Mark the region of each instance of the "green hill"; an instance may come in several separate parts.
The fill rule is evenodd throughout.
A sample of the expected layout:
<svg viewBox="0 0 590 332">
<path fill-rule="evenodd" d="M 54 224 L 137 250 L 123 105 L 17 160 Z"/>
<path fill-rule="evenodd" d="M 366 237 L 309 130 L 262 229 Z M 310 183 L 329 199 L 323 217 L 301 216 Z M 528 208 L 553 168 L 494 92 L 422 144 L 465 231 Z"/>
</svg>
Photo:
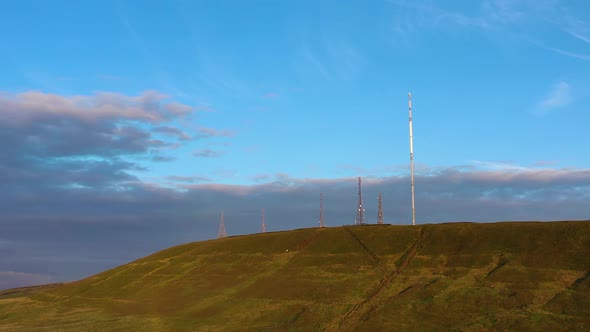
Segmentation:
<svg viewBox="0 0 590 332">
<path fill-rule="evenodd" d="M 129 330 L 280 331 L 365 331 L 438 330 L 465 331 L 499 330 L 579 331 L 590 330 L 590 222 L 455 223 L 408 226 L 373 225 L 307 229 L 232 237 L 177 246 L 77 282 L 0 291 L 0 330 L 123 331 Z"/>
</svg>

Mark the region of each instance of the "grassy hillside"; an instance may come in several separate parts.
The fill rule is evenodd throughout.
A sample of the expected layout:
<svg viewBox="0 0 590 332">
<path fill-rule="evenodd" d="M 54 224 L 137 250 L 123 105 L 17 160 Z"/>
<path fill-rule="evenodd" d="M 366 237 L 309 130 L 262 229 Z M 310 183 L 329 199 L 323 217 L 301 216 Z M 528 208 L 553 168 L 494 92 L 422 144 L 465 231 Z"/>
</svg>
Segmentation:
<svg viewBox="0 0 590 332">
<path fill-rule="evenodd" d="M 106 331 L 114 330 L 295 331 L 345 331 L 448 330 L 452 331 L 511 330 L 590 330 L 590 222 L 523 222 L 486 224 L 458 223 L 412 226 L 371 225 L 308 229 L 234 237 L 177 246 L 77 282 L 0 292 L 0 330 L 52 330 L 73 331 L 85 330 Z"/>
</svg>

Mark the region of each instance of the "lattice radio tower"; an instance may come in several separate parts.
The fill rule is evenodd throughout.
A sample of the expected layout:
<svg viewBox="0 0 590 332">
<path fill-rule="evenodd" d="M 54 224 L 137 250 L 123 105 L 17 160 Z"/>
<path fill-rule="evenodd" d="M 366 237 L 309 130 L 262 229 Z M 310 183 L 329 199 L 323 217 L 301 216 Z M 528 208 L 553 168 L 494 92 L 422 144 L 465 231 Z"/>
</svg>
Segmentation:
<svg viewBox="0 0 590 332">
<path fill-rule="evenodd" d="M 361 183 L 361 177 L 358 177 L 358 200 L 357 215 L 355 221 L 355 225 L 360 225 L 364 224 L 364 214 L 365 210 L 363 206 L 362 198 Z"/>
<path fill-rule="evenodd" d="M 227 237 L 227 235 L 224 222 L 224 216 L 223 212 L 221 212 L 220 223 L 219 225 L 218 238 L 219 239 Z"/>
<path fill-rule="evenodd" d="M 263 207 L 262 212 L 262 233 L 265 233 L 266 232 L 265 215 L 265 211 Z"/>
<path fill-rule="evenodd" d="M 415 196 L 414 173 L 414 162 L 413 139 L 412 116 L 412 101 L 411 96 L 412 98 L 411 91 L 408 95 L 409 119 L 409 129 L 410 151 L 410 157 L 411 179 L 412 211 L 412 225 L 416 225 L 415 208 Z"/>
<path fill-rule="evenodd" d="M 323 193 L 320 193 L 320 206 L 319 223 L 319 227 L 323 228 L 324 226 L 325 228 L 324 217 L 323 198 Z"/>
<path fill-rule="evenodd" d="M 379 193 L 378 198 L 378 224 L 383 224 L 383 214 L 382 199 L 382 195 L 383 194 Z"/>
</svg>

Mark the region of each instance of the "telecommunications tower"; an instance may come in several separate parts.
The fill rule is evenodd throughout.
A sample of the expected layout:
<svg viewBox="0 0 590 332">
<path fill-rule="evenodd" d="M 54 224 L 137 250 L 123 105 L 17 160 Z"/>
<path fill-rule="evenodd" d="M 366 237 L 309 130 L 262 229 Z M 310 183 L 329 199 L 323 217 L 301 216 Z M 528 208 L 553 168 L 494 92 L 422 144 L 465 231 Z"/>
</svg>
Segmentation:
<svg viewBox="0 0 590 332">
<path fill-rule="evenodd" d="M 320 193 L 320 208 L 319 223 L 319 227 L 323 228 L 324 226 L 325 228 L 324 217 L 323 200 L 323 193 Z"/>
<path fill-rule="evenodd" d="M 227 237 L 227 235 L 224 222 L 224 216 L 223 212 L 221 212 L 220 223 L 219 225 L 218 238 L 219 239 Z"/>
<path fill-rule="evenodd" d="M 382 195 L 383 194 L 379 193 L 378 198 L 378 224 L 383 224 L 383 216 L 382 199 Z"/>
<path fill-rule="evenodd" d="M 358 177 L 358 200 L 357 215 L 355 221 L 355 225 L 360 225 L 364 224 L 364 214 L 365 210 L 363 206 L 362 198 L 361 183 L 361 177 Z"/>
<path fill-rule="evenodd" d="M 411 96 L 412 98 L 411 91 L 408 95 L 409 117 L 409 129 L 410 151 L 410 160 L 411 178 L 412 212 L 412 225 L 416 225 L 415 208 L 415 196 L 414 173 L 414 163 L 413 140 L 412 116 L 412 101 Z"/>
<path fill-rule="evenodd" d="M 262 209 L 262 233 L 266 233 L 265 214 L 265 211 L 263 207 Z"/>
</svg>

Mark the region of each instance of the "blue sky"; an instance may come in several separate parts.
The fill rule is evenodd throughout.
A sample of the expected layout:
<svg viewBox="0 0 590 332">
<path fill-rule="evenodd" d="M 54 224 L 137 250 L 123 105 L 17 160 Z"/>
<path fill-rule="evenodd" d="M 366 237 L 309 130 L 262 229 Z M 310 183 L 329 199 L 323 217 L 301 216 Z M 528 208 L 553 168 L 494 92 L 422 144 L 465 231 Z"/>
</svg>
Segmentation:
<svg viewBox="0 0 590 332">
<path fill-rule="evenodd" d="M 527 167 L 550 161 L 558 167 L 581 167 L 588 164 L 588 156 L 579 150 L 583 147 L 590 99 L 590 27 L 587 23 L 589 6 L 586 2 L 530 1 L 374 1 L 368 2 L 306 1 L 300 2 L 272 1 L 117 1 L 96 3 L 65 1 L 57 5 L 39 1 L 26 1 L 4 4 L 1 27 L 13 33 L 3 35 L 2 52 L 5 64 L 0 84 L 1 90 L 17 93 L 32 90 L 63 95 L 91 95 L 101 90 L 131 95 L 154 89 L 175 100 L 205 110 L 186 123 L 173 124 L 191 136 L 200 127 L 221 129 L 229 136 L 192 142 L 166 154 L 176 162 L 147 164 L 149 170 L 137 175 L 155 182 L 167 175 L 202 176 L 217 182 L 248 184 L 258 175 L 282 173 L 300 177 L 388 176 L 391 168 L 407 164 L 407 91 L 414 92 L 416 161 L 429 167 L 504 163 Z M 195 158 L 193 151 L 216 151 L 203 154 L 210 158 Z"/>
<path fill-rule="evenodd" d="M 218 215 L 223 209 L 229 234 L 259 232 L 259 210 L 265 207 L 269 231 L 316 226 L 319 191 L 324 191 L 328 225 L 348 224 L 354 220 L 357 175 L 364 177 L 369 220 L 374 220 L 377 192 L 384 192 L 385 222 L 407 224 L 410 220 L 407 92 L 413 93 L 418 222 L 589 219 L 590 177 L 587 130 L 590 119 L 590 4 L 586 1 L 533 0 L 423 1 L 18 1 L 2 3 L 0 13 L 0 138 L 0 178 L 2 182 L 0 251 L 12 259 L 0 263 L 0 287 L 79 278 L 175 244 L 216 237 Z"/>
</svg>

